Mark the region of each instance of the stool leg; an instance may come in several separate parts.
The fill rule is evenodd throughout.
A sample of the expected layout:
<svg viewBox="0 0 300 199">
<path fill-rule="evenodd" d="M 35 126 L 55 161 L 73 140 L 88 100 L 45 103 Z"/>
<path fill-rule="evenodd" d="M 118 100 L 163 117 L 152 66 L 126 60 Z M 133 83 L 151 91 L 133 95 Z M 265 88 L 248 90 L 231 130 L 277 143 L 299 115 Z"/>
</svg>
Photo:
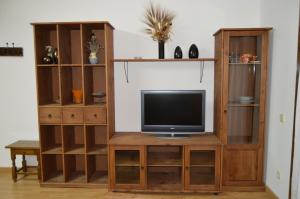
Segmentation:
<svg viewBox="0 0 300 199">
<path fill-rule="evenodd" d="M 17 180 L 17 170 L 15 162 L 16 156 L 13 152 L 11 155 L 12 165 L 12 178 L 15 183 Z"/>
<path fill-rule="evenodd" d="M 22 156 L 22 162 L 23 172 L 27 172 L 27 165 L 24 153 Z"/>
</svg>

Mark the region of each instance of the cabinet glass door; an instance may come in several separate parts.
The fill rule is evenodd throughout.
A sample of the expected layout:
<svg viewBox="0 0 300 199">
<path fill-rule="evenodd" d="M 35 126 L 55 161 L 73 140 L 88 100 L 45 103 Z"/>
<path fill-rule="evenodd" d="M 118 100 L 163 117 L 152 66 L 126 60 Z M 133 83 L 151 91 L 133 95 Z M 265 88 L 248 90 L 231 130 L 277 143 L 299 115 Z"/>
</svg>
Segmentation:
<svg viewBox="0 0 300 199">
<path fill-rule="evenodd" d="M 112 189 L 143 189 L 145 184 L 144 154 L 143 154 L 145 150 L 143 146 L 111 146 L 112 151 L 111 156 L 111 165 L 113 169 L 111 179 L 112 185 Z"/>
<path fill-rule="evenodd" d="M 140 184 L 140 158 L 139 151 L 137 150 L 116 150 L 115 153 L 115 166 L 116 180 L 116 184 Z"/>
<path fill-rule="evenodd" d="M 219 187 L 220 179 L 220 148 L 216 146 L 186 146 L 185 149 L 185 189 L 190 190 L 194 190 L 219 191 L 220 185 Z"/>
<path fill-rule="evenodd" d="M 227 140 L 228 144 L 257 144 L 259 141 L 259 129 L 260 95 L 260 91 L 262 64 L 262 36 L 253 34 L 248 36 L 230 35 L 229 38 L 228 75 L 228 87 L 227 128 Z"/>
</svg>

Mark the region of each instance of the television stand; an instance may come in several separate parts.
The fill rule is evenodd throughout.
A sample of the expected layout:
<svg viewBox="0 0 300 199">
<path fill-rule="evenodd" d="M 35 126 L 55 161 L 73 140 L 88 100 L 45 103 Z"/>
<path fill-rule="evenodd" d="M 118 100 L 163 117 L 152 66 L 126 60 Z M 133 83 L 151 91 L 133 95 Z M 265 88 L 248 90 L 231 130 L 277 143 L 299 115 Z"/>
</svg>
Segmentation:
<svg viewBox="0 0 300 199">
<path fill-rule="evenodd" d="M 217 193 L 220 191 L 221 153 L 221 144 L 217 137 L 213 134 L 201 135 L 191 135 L 182 139 L 177 139 L 173 137 L 167 137 L 172 139 L 166 139 L 148 134 L 144 134 L 140 132 L 124 133 L 119 132 L 114 134 L 109 141 L 110 181 L 110 190 L 115 191 L 130 191 L 159 192 L 208 192 Z"/>
</svg>

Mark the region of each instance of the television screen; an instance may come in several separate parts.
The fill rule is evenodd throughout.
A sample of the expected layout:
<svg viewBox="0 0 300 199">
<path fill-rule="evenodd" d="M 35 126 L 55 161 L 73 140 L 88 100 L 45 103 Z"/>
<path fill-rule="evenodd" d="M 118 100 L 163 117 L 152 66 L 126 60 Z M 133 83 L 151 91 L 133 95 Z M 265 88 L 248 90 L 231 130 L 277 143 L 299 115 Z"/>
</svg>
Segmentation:
<svg viewBox="0 0 300 199">
<path fill-rule="evenodd" d="M 164 132 L 179 132 L 186 133 L 191 132 L 204 131 L 205 121 L 205 90 L 190 90 L 188 91 L 142 91 L 142 132 L 153 131 L 153 133 L 161 131 Z"/>
</svg>

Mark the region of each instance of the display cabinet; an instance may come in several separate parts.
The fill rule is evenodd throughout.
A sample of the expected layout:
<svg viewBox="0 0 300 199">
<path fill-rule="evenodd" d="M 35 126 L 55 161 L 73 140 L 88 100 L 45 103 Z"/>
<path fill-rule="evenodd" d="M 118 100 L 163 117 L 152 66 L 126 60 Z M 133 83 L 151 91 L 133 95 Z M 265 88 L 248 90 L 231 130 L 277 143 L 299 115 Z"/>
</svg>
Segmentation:
<svg viewBox="0 0 300 199">
<path fill-rule="evenodd" d="M 67 187 L 102 187 L 108 185 L 108 156 L 107 143 L 114 130 L 114 108 L 113 55 L 113 27 L 107 22 L 69 22 L 55 23 L 33 23 L 34 31 L 36 72 L 38 104 L 39 125 L 41 152 L 41 170 L 42 174 L 41 185 L 44 186 Z M 96 38 L 99 44 L 99 51 L 97 54 L 98 64 L 91 64 L 88 57 L 90 53 L 88 46 L 92 34 L 96 35 Z"/>
<path fill-rule="evenodd" d="M 264 148 L 265 114 L 266 90 L 267 75 L 268 47 L 268 36 L 270 28 L 251 28 L 249 29 L 221 29 L 215 35 L 215 56 L 217 60 L 215 68 L 215 130 L 224 145 L 223 160 L 223 175 L 222 183 L 224 189 L 263 189 L 263 158 Z"/>
</svg>

